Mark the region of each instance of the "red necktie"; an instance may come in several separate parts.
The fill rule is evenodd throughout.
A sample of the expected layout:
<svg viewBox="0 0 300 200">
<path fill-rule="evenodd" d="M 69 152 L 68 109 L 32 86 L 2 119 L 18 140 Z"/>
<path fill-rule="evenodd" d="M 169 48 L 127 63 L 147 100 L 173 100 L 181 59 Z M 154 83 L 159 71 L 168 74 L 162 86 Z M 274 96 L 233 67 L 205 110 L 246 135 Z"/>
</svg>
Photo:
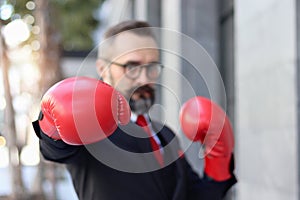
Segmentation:
<svg viewBox="0 0 300 200">
<path fill-rule="evenodd" d="M 150 142 L 153 150 L 154 156 L 155 156 L 157 160 L 160 165 L 161 166 L 165 165 L 164 164 L 163 156 L 160 151 L 160 147 L 158 143 L 156 141 L 151 133 L 151 131 L 144 116 L 143 115 L 139 115 L 137 119 L 136 124 L 142 127 L 149 136 Z"/>
</svg>

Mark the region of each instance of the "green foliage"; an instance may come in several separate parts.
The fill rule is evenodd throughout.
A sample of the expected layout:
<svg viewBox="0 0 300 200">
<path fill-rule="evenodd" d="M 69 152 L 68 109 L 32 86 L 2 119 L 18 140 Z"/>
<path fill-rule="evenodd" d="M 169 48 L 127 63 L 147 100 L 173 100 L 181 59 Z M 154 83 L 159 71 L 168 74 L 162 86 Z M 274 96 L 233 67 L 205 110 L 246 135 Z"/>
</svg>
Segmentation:
<svg viewBox="0 0 300 200">
<path fill-rule="evenodd" d="M 62 37 L 63 45 L 65 50 L 71 50 L 75 51 L 82 50 L 90 50 L 93 46 L 92 34 L 95 29 L 98 25 L 99 22 L 94 17 L 96 9 L 98 9 L 101 2 L 103 1 L 99 0 L 87 0 L 83 1 L 77 0 L 52 0 L 51 3 L 52 7 L 55 12 L 53 12 L 52 18 L 56 19 L 55 23 L 59 29 Z"/>
<path fill-rule="evenodd" d="M 17 1 L 12 2 L 14 1 L 10 2 L 14 5 L 14 8 L 15 14 L 20 14 L 18 15 L 25 16 L 27 14 L 32 14 L 32 11 L 27 9 L 26 7 L 26 3 L 30 0 L 15 0 Z"/>
<path fill-rule="evenodd" d="M 50 22 L 57 32 L 59 33 L 63 48 L 68 51 L 87 51 L 92 49 L 94 45 L 92 37 L 93 31 L 98 27 L 99 21 L 94 17 L 96 11 L 99 7 L 103 0 L 86 0 L 82 1 L 78 0 L 49 0 L 49 16 Z M 25 4 L 31 0 L 16 0 L 15 7 L 15 13 L 19 14 L 23 17 L 27 14 L 33 15 L 34 10 L 28 10 Z"/>
</svg>

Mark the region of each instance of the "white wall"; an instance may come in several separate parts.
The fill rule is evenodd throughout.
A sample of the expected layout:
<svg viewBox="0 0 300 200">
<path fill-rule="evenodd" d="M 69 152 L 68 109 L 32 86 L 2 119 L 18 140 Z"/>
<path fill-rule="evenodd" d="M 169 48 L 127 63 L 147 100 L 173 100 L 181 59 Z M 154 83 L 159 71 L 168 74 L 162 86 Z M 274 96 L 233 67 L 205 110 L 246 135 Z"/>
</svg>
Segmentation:
<svg viewBox="0 0 300 200">
<path fill-rule="evenodd" d="M 297 125 L 296 57 L 296 17 L 294 0 L 235 0 L 235 7 L 236 63 L 235 67 L 236 91 L 236 129 L 237 171 L 239 182 L 237 186 L 237 199 L 241 200 L 266 199 L 279 200 L 287 199 L 292 200 L 297 198 L 298 189 L 297 144 Z"/>
</svg>

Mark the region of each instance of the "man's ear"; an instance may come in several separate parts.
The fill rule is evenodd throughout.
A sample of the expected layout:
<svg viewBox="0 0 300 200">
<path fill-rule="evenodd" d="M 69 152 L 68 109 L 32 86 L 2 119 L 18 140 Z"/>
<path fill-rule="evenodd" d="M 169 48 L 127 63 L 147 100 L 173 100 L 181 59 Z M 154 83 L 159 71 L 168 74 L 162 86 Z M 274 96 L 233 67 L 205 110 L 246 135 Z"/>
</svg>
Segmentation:
<svg viewBox="0 0 300 200">
<path fill-rule="evenodd" d="M 106 62 L 100 59 L 97 59 L 96 64 L 96 70 L 99 76 L 103 79 L 107 78 L 106 77 L 107 71 L 107 67 L 108 67 Z"/>
</svg>

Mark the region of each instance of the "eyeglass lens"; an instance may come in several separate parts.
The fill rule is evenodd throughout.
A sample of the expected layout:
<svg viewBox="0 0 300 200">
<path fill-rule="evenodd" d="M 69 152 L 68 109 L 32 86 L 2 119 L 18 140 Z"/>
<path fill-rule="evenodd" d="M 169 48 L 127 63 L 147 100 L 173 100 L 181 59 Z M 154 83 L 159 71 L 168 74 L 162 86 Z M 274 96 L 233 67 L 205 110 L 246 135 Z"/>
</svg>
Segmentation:
<svg viewBox="0 0 300 200">
<path fill-rule="evenodd" d="M 144 65 L 128 64 L 126 66 L 126 75 L 130 78 L 134 79 L 139 77 L 143 68 L 147 69 L 146 70 L 146 74 L 149 79 L 156 79 L 160 75 L 161 69 L 162 68 L 161 64 L 157 63 L 151 63 L 149 64 Z"/>
</svg>

